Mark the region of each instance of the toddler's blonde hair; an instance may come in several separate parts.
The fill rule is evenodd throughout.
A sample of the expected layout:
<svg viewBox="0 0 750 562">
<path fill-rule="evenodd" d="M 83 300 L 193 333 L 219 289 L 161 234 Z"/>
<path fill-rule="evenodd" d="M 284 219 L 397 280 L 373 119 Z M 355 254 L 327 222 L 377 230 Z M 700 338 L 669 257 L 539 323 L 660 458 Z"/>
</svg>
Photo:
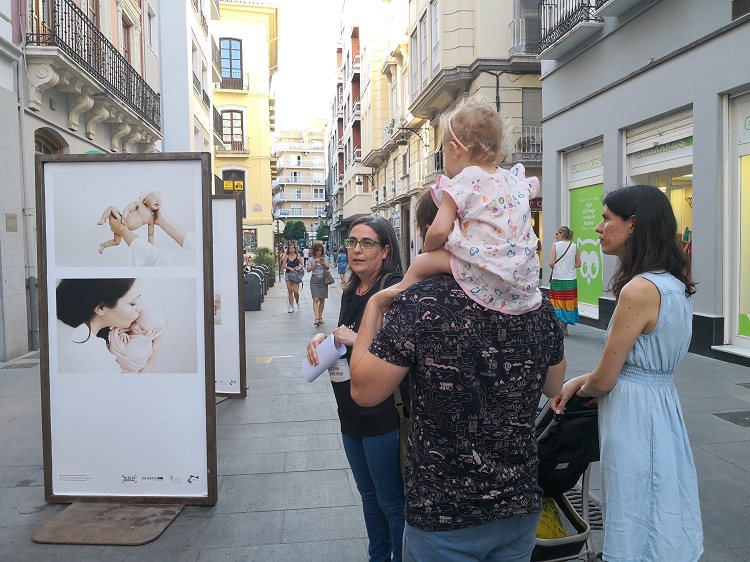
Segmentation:
<svg viewBox="0 0 750 562">
<path fill-rule="evenodd" d="M 504 136 L 504 129 L 503 122 L 499 115 L 491 105 L 485 102 L 467 100 L 452 111 L 441 116 L 440 124 L 446 143 L 453 139 L 451 131 L 468 150 L 472 160 L 494 164 L 499 164 L 503 159 L 502 143 Z"/>
</svg>

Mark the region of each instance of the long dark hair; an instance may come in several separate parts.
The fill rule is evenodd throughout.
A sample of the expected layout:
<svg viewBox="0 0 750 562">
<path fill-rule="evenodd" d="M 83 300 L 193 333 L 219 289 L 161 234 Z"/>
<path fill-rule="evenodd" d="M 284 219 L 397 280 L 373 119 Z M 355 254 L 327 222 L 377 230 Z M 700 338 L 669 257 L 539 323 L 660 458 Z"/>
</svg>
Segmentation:
<svg viewBox="0 0 750 562">
<path fill-rule="evenodd" d="M 355 220 L 350 227 L 350 232 L 356 225 L 364 225 L 373 229 L 377 236 L 377 240 L 383 247 L 390 246 L 390 250 L 387 257 L 383 261 L 381 269 L 378 274 L 378 278 L 392 272 L 402 273 L 402 268 L 399 249 L 396 234 L 391 224 L 385 219 L 378 215 L 368 215 Z M 348 279 L 342 289 L 344 293 L 350 293 L 356 290 L 361 281 L 355 272 Z"/>
<path fill-rule="evenodd" d="M 110 278 L 108 279 L 64 279 L 59 282 L 56 289 L 56 306 L 57 318 L 64 323 L 74 328 L 84 324 L 90 328 L 90 321 L 97 306 L 104 306 L 110 308 L 114 308 L 119 300 L 129 291 L 135 282 L 135 278 Z M 89 330 L 89 335 L 84 341 L 88 340 L 91 334 Z"/>
<path fill-rule="evenodd" d="M 695 293 L 695 284 L 689 277 L 689 263 L 688 256 L 676 241 L 677 223 L 673 211 L 667 196 L 654 186 L 644 185 L 637 185 L 618 189 L 607 194 L 603 202 L 611 212 L 625 220 L 634 217 L 634 225 L 632 235 L 626 240 L 624 253 L 610 284 L 610 289 L 617 298 L 623 287 L 634 277 L 639 274 L 652 271 L 664 271 L 671 274 L 685 285 L 685 293 L 689 296 Z"/>
</svg>

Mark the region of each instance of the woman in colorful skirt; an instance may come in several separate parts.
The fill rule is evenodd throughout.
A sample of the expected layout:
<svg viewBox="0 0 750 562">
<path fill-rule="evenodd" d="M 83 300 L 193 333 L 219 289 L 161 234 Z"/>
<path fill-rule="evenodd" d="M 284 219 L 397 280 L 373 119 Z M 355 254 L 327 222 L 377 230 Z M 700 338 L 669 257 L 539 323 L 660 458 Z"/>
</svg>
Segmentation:
<svg viewBox="0 0 750 562">
<path fill-rule="evenodd" d="M 581 259 L 577 246 L 572 242 L 573 232 L 566 226 L 560 226 L 556 232 L 556 241 L 551 250 L 549 265 L 552 271 L 549 297 L 556 311 L 558 317 L 564 325 L 564 335 L 568 335 L 568 325 L 576 325 L 579 320 L 578 306 L 577 275 L 576 269 L 581 267 Z"/>
</svg>

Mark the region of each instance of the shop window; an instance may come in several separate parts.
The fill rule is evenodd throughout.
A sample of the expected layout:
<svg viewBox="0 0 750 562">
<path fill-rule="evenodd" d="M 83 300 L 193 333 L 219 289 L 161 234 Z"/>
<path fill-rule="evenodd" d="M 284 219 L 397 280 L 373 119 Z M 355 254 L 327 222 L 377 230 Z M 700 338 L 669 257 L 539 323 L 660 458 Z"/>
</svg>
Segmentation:
<svg viewBox="0 0 750 562">
<path fill-rule="evenodd" d="M 739 247 L 740 251 L 739 264 L 739 312 L 738 335 L 750 338 L 750 154 L 740 157 L 740 196 Z"/>
</svg>

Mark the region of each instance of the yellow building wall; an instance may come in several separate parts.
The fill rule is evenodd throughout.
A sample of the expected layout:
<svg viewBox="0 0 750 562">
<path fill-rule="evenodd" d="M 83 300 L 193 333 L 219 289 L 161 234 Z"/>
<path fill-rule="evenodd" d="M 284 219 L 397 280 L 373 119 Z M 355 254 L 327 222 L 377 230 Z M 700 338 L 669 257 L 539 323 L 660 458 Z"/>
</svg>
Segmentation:
<svg viewBox="0 0 750 562">
<path fill-rule="evenodd" d="M 213 33 L 218 47 L 222 38 L 233 38 L 242 40 L 242 58 L 243 90 L 231 90 L 215 88 L 213 98 L 215 108 L 220 112 L 227 109 L 240 109 L 243 113 L 244 119 L 243 126 L 246 151 L 240 154 L 215 153 L 215 173 L 221 177 L 223 171 L 230 169 L 245 171 L 245 187 L 244 191 L 246 214 L 242 227 L 256 229 L 258 247 L 273 248 L 274 236 L 272 224 L 271 153 L 269 97 L 270 76 L 276 71 L 276 55 L 277 9 L 273 7 L 220 2 L 221 21 L 217 22 Z"/>
</svg>

